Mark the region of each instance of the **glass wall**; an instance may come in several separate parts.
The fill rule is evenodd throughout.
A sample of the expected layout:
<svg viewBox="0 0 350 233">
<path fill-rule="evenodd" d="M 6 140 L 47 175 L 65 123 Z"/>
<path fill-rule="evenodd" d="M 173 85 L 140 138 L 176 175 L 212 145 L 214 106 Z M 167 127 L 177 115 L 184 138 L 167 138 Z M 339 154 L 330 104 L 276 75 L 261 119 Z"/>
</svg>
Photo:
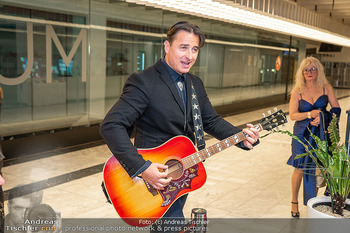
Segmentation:
<svg viewBox="0 0 350 233">
<path fill-rule="evenodd" d="M 305 50 L 305 41 L 293 38 L 290 43 L 290 37 L 259 30 L 163 10 L 130 4 L 121 1 L 105 0 L 51 0 L 44 6 L 38 1 L 16 0 L 18 1 L 2 1 L 0 8 L 0 84 L 4 92 L 0 122 L 0 135 L 7 136 L 100 123 L 111 106 L 121 95 L 123 84 L 130 74 L 140 71 L 150 66 L 164 56 L 163 46 L 167 29 L 178 21 L 187 20 L 197 24 L 207 36 L 206 44 L 200 51 L 198 59 L 190 72 L 202 78 L 213 106 L 220 106 L 246 100 L 285 94 L 286 81 L 291 82 L 300 51 Z M 290 48 L 292 54 L 288 60 Z"/>
</svg>

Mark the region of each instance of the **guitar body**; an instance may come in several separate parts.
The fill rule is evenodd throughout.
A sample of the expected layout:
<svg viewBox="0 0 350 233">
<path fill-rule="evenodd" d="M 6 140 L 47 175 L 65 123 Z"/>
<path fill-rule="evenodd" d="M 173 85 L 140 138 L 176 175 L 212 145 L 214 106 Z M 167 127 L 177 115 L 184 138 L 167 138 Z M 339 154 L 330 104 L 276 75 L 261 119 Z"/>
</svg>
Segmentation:
<svg viewBox="0 0 350 233">
<path fill-rule="evenodd" d="M 206 173 L 202 161 L 223 150 L 244 140 L 246 136 L 242 131 L 217 143 L 197 152 L 191 140 L 183 136 L 179 136 L 175 137 L 158 147 L 151 149 L 139 149 L 138 151 L 145 159 L 155 163 L 164 164 L 168 165 L 168 177 L 173 178 L 167 187 L 163 190 L 156 190 L 140 177 L 131 178 L 113 155 L 111 156 L 104 166 L 104 182 L 107 193 L 113 205 L 121 218 L 127 223 L 133 226 L 146 226 L 150 225 L 163 216 L 171 206 L 180 196 L 200 188 L 206 182 Z M 276 127 L 287 122 L 286 117 L 282 110 L 277 111 L 266 117 L 262 118 L 260 124 L 253 126 L 258 132 L 262 130 L 272 130 Z"/>
<path fill-rule="evenodd" d="M 163 190 L 156 190 L 141 178 L 137 176 L 133 178 L 130 177 L 114 156 L 111 156 L 105 165 L 103 171 L 105 187 L 109 197 L 112 203 L 119 215 L 124 221 L 133 226 L 146 226 L 153 223 L 164 215 L 171 206 L 180 196 L 200 188 L 206 182 L 206 173 L 202 162 L 199 163 L 185 170 L 181 159 L 196 152 L 196 149 L 191 140 L 183 136 L 177 136 L 158 147 L 150 149 L 139 149 L 138 152 L 142 155 L 145 160 L 149 160 L 154 163 L 165 164 L 169 166 L 169 177 L 173 178 L 169 185 Z"/>
</svg>

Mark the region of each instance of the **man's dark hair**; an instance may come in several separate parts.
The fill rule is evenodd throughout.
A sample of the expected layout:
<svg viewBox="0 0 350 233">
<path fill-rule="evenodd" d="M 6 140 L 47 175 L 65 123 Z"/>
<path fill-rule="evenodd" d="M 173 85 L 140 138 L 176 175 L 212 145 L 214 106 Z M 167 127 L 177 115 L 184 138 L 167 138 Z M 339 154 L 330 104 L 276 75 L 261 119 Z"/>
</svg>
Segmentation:
<svg viewBox="0 0 350 233">
<path fill-rule="evenodd" d="M 203 46 L 205 42 L 205 35 L 201 32 L 200 28 L 196 25 L 186 21 L 182 21 L 173 25 L 168 31 L 167 35 L 167 39 L 170 44 L 174 41 L 176 34 L 180 31 L 184 31 L 195 34 L 196 35 L 199 37 L 199 48 L 203 47 Z"/>
</svg>

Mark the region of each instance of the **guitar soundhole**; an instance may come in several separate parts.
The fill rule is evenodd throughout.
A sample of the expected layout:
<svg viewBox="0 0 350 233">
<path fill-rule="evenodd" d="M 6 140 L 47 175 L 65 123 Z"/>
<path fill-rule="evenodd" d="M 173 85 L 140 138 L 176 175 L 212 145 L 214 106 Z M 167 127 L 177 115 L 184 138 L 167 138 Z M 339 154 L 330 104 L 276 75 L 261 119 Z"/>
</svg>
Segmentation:
<svg viewBox="0 0 350 233">
<path fill-rule="evenodd" d="M 178 179 L 182 176 L 183 172 L 183 166 L 180 161 L 174 159 L 170 159 L 172 160 L 167 161 L 165 165 L 168 165 L 168 169 L 169 173 L 168 172 L 168 177 L 170 177 L 174 180 L 176 180 Z"/>
</svg>

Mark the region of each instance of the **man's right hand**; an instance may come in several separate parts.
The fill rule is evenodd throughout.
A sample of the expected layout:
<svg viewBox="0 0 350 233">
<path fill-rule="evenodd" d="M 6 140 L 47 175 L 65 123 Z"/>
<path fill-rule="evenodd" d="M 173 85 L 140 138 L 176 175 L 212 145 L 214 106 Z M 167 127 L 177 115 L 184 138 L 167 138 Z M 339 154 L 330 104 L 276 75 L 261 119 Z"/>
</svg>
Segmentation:
<svg viewBox="0 0 350 233">
<path fill-rule="evenodd" d="M 155 188 L 159 190 L 162 190 L 170 183 L 171 179 L 172 178 L 167 178 L 168 172 L 168 166 L 161 164 L 156 163 L 152 163 L 142 174 L 142 178 Z"/>
</svg>

